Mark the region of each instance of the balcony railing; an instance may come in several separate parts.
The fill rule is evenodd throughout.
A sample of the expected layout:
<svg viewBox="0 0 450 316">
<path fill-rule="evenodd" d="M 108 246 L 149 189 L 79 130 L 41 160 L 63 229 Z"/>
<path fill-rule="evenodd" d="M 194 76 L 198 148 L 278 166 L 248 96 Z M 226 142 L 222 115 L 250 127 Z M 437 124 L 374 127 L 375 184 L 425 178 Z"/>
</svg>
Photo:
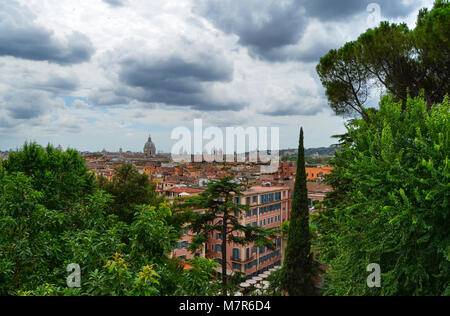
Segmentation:
<svg viewBox="0 0 450 316">
<path fill-rule="evenodd" d="M 231 259 L 231 261 L 241 263 L 247 263 L 252 261 L 256 259 L 256 255 L 254 254 L 253 254 L 248 258 L 238 258 L 233 256 Z"/>
</svg>

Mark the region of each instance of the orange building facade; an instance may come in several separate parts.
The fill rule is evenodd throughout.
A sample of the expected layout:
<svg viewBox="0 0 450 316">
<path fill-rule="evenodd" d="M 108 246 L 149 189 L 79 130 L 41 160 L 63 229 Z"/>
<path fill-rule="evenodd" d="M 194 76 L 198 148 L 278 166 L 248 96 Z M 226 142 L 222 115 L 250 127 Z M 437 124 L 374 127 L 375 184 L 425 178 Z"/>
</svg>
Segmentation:
<svg viewBox="0 0 450 316">
<path fill-rule="evenodd" d="M 313 168 L 309 167 L 306 167 L 306 172 L 307 180 L 312 181 L 320 180 L 324 180 L 326 176 L 332 173 L 333 169 L 332 167 L 326 166 L 321 166 Z"/>
</svg>

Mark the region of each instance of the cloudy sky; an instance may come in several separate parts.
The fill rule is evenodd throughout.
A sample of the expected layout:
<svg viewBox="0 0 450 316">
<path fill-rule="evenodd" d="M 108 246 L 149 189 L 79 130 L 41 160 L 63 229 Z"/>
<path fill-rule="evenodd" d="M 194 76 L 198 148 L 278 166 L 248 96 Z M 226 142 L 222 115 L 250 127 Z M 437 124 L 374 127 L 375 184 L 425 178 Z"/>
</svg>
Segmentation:
<svg viewBox="0 0 450 316">
<path fill-rule="evenodd" d="M 357 37 L 370 26 L 372 14 L 367 9 L 371 0 L 141 0 L 0 0 L 0 150 L 15 149 L 27 140 L 92 151 L 106 149 L 111 151 L 124 150 L 140 151 L 150 132 L 158 149 L 168 152 L 175 141 L 170 139 L 171 130 L 179 126 L 193 127 L 193 119 L 203 119 L 205 126 L 259 126 L 279 127 L 281 148 L 297 147 L 299 125 L 305 127 L 305 147 L 327 146 L 335 142 L 330 136 L 344 132 L 344 120 L 332 114 L 315 70 L 319 58 L 329 50 Z M 378 0 L 382 20 L 405 21 L 413 28 L 419 7 L 432 7 L 432 0 Z"/>
</svg>

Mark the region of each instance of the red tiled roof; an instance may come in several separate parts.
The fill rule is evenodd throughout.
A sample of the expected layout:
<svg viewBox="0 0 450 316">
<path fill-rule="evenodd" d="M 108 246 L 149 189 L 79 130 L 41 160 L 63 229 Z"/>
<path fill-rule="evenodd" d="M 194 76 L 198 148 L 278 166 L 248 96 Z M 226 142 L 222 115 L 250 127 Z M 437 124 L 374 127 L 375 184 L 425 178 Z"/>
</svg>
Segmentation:
<svg viewBox="0 0 450 316">
<path fill-rule="evenodd" d="M 189 270 L 195 268 L 187 263 L 183 263 L 184 267 L 184 270 Z"/>
<path fill-rule="evenodd" d="M 188 194 L 195 193 L 200 193 L 204 191 L 205 190 L 200 189 L 190 188 L 181 188 L 176 187 L 165 190 L 167 191 L 175 193 L 190 193 Z"/>
<path fill-rule="evenodd" d="M 332 187 L 328 185 L 321 183 L 311 182 L 307 182 L 307 186 L 308 192 L 330 192 L 332 191 Z"/>
</svg>

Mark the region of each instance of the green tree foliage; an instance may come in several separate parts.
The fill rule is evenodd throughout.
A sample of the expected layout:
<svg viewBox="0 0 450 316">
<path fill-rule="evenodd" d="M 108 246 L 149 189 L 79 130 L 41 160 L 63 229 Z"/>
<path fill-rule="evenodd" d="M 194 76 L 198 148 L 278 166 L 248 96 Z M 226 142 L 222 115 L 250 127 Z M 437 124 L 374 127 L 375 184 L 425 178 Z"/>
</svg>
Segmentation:
<svg viewBox="0 0 450 316">
<path fill-rule="evenodd" d="M 408 99 L 404 110 L 402 102 L 396 102 L 393 97 L 387 96 L 382 99 L 379 112 L 369 114 L 370 124 L 363 120 L 355 120 L 347 126 L 349 139 L 331 163 L 336 168 L 327 180 L 335 190 L 325 200 L 325 208 L 317 218 L 318 229 L 321 236 L 319 249 L 322 262 L 330 266 L 327 276 L 325 295 L 449 295 L 450 265 L 449 147 L 450 143 L 449 99 L 428 111 L 426 101 L 421 98 Z M 369 288 L 366 284 L 367 274 L 366 269 L 371 262 L 381 265 L 382 277 L 381 288 Z"/>
<path fill-rule="evenodd" d="M 175 228 L 168 224 L 168 220 L 171 215 L 171 211 L 167 203 L 161 205 L 157 210 L 155 207 L 141 206 L 139 207 L 134 220 L 130 226 L 130 241 L 131 253 L 135 261 L 143 262 L 153 257 L 158 263 L 169 252 L 170 252 L 178 239 L 179 235 Z"/>
<path fill-rule="evenodd" d="M 154 270 L 154 266 L 146 265 L 137 271 L 129 267 L 126 260 L 117 252 L 112 259 L 107 261 L 102 270 L 95 270 L 90 275 L 88 283 L 88 295 L 103 296 L 155 296 L 160 294 L 158 289 L 159 279 L 158 273 Z"/>
<path fill-rule="evenodd" d="M 179 236 L 178 228 L 173 226 L 172 211 L 167 203 L 157 206 L 137 205 L 133 208 L 134 216 L 130 223 L 122 222 L 117 215 L 111 215 L 110 207 L 113 203 L 112 196 L 102 191 L 95 190 L 94 181 L 90 182 L 87 191 L 85 184 L 93 179 L 88 170 L 80 165 L 82 158 L 73 151 L 66 152 L 54 151 L 49 147 L 44 150 L 33 143 L 12 155 L 0 165 L 0 295 L 189 295 L 201 295 L 207 292 L 212 294 L 214 289 L 210 283 L 213 276 L 209 262 L 197 261 L 193 263 L 196 272 L 184 272 L 178 259 L 170 259 L 168 255 L 176 244 Z M 66 283 L 67 274 L 66 267 L 71 263 L 77 263 L 81 269 L 81 289 L 68 289 Z M 65 179 L 65 177 L 78 177 L 88 180 Z M 74 184 L 74 192 L 70 192 L 70 183 Z M 53 191 L 59 198 L 48 196 Z M 56 186 L 53 190 L 46 181 Z M 190 279 L 195 283 L 189 286 Z M 49 205 L 59 209 L 50 209 Z"/>
<path fill-rule="evenodd" d="M 152 267 L 148 265 L 143 267 L 139 271 L 135 273 L 130 270 L 126 262 L 117 252 L 112 259 L 107 261 L 100 271 L 97 269 L 90 274 L 89 279 L 85 284 L 89 286 L 87 291 L 80 288 L 65 288 L 46 283 L 33 290 L 21 290 L 17 291 L 17 295 L 22 296 L 84 296 L 88 295 L 93 296 L 155 296 L 160 294 L 158 289 L 159 281 L 159 276 Z"/>
<path fill-rule="evenodd" d="M 98 178 L 98 183 L 100 188 L 113 196 L 114 202 L 112 206 L 114 214 L 118 215 L 121 220 L 130 224 L 133 219 L 135 207 L 144 204 L 156 206 L 162 202 L 162 199 L 157 196 L 156 190 L 156 185 L 150 181 L 147 175 L 141 174 L 130 164 L 125 164 L 115 169 L 112 180 L 110 181 L 103 177 Z"/>
<path fill-rule="evenodd" d="M 189 248 L 193 253 L 202 248 L 209 239 L 211 233 L 220 232 L 222 237 L 222 245 L 221 249 L 222 259 L 221 263 L 222 267 L 222 278 L 223 294 L 227 296 L 227 269 L 228 265 L 227 248 L 227 244 L 246 245 L 253 243 L 257 246 L 266 246 L 273 248 L 275 243 L 270 239 L 275 238 L 275 232 L 271 230 L 266 230 L 259 227 L 247 227 L 241 224 L 242 217 L 248 209 L 248 205 L 242 205 L 234 201 L 242 196 L 239 185 L 233 182 L 231 177 L 227 177 L 210 183 L 207 189 L 198 196 L 194 196 L 186 201 L 185 206 L 190 214 L 189 225 L 187 228 L 191 230 L 194 235 L 193 240 Z M 191 209 L 202 210 L 196 214 Z"/>
<path fill-rule="evenodd" d="M 178 290 L 177 295 L 185 295 L 185 293 L 195 293 L 195 296 L 209 296 L 214 295 L 220 292 L 220 284 L 217 282 L 211 282 L 211 275 L 216 274 L 216 269 L 219 265 L 215 261 L 211 259 L 201 258 L 195 257 L 189 264 L 194 268 L 186 270 L 181 276 L 179 280 L 181 285 Z"/>
<path fill-rule="evenodd" d="M 311 254 L 311 235 L 309 225 L 309 206 L 307 194 L 306 173 L 304 156 L 303 133 L 303 129 L 301 129 L 300 135 L 296 178 L 294 186 L 294 191 L 288 235 L 284 261 L 281 274 L 281 288 L 291 296 L 310 296 L 314 294 L 314 283 L 313 279 L 315 271 L 312 252 Z"/>
<path fill-rule="evenodd" d="M 332 50 L 321 59 L 317 67 L 317 71 L 326 91 L 331 108 L 339 115 L 358 114 L 367 120 L 368 114 L 366 103 L 373 89 L 381 86 L 390 93 L 405 106 L 408 94 L 413 97 L 420 96 L 423 89 L 429 110 L 433 104 L 441 102 L 450 89 L 449 83 L 450 47 L 450 5 L 448 0 L 437 0 L 431 12 L 425 9 L 420 12 L 416 28 L 411 31 L 406 24 L 391 24 L 387 22 L 382 22 L 379 27 L 368 30 L 355 41 L 349 42 L 337 50 Z"/>
<path fill-rule="evenodd" d="M 54 210 L 58 209 L 62 210 L 63 205 L 78 203 L 85 196 L 93 193 L 95 187 L 94 176 L 89 173 L 84 161 L 76 150 L 68 150 L 63 152 L 54 148 L 49 144 L 45 149 L 35 143 L 25 144 L 22 150 L 10 154 L 8 159 L 3 162 L 4 170 L 10 173 L 17 172 L 21 172 L 30 178 L 33 188 L 43 194 L 43 198 L 41 202 L 46 208 Z"/>
<path fill-rule="evenodd" d="M 0 294 L 8 294 L 25 283 L 31 283 L 40 282 L 38 275 L 27 274 L 26 272 L 35 269 L 42 271 L 40 267 L 45 255 L 49 250 L 48 244 L 52 242 L 47 239 L 47 234 L 43 229 L 50 214 L 39 202 L 42 198 L 42 194 L 36 191 L 32 188 L 31 179 L 22 174 L 15 173 L 11 175 L 3 175 L 0 180 L 0 283 Z M 37 249 L 39 249 L 40 255 L 36 255 Z"/>
<path fill-rule="evenodd" d="M 268 296 L 281 296 L 283 295 L 283 291 L 281 285 L 281 278 L 283 271 L 281 270 L 277 270 L 273 272 L 272 272 L 266 280 L 270 282 L 268 287 L 264 294 Z"/>
<path fill-rule="evenodd" d="M 287 237 L 289 233 L 290 221 L 286 221 L 282 223 L 281 228 L 281 233 L 283 237 L 283 238 L 287 238 Z"/>
<path fill-rule="evenodd" d="M 366 112 L 365 103 L 368 99 L 370 94 L 369 79 L 369 73 L 359 61 L 357 51 L 358 47 L 356 42 L 349 42 L 338 50 L 331 50 L 328 54 L 321 58 L 320 63 L 317 67 L 317 71 L 323 85 L 326 89 L 326 93 L 331 107 L 336 114 L 345 116 L 356 113 L 364 117 Z"/>
<path fill-rule="evenodd" d="M 441 101 L 443 96 L 449 93 L 450 89 L 449 85 L 450 79 L 450 46 L 449 42 L 450 34 L 450 6 L 448 0 L 440 0 L 435 2 L 434 8 L 430 11 L 423 9 L 419 14 L 416 28 L 414 32 L 414 40 L 415 46 L 418 51 L 419 61 L 421 67 L 420 72 L 428 74 L 427 79 L 424 83 L 427 99 L 428 106 L 433 103 L 433 101 L 437 103 Z"/>
</svg>

